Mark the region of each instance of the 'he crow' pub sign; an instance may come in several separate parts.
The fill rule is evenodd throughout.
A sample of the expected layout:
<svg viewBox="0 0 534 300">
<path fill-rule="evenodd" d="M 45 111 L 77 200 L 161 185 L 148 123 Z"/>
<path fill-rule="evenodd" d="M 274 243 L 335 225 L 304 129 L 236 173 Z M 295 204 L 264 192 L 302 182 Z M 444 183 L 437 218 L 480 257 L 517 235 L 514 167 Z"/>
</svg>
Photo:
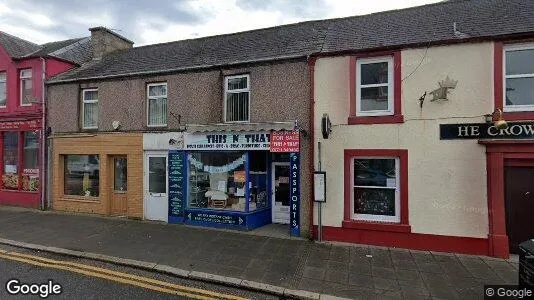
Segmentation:
<svg viewBox="0 0 534 300">
<path fill-rule="evenodd" d="M 478 123 L 456 124 L 440 124 L 440 140 L 463 139 L 525 139 L 534 138 L 534 122 L 508 122 L 508 128 L 504 129 L 499 129 L 494 126 L 493 123 Z"/>
</svg>

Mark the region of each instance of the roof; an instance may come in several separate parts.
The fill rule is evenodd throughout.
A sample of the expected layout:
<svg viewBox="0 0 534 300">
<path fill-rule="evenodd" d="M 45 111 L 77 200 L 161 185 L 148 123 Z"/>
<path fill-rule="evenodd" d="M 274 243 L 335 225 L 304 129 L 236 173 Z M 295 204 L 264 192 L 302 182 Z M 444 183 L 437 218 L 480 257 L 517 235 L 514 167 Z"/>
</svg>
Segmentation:
<svg viewBox="0 0 534 300">
<path fill-rule="evenodd" d="M 52 79 L 49 83 L 164 73 L 236 64 L 306 57 L 310 55 L 328 54 L 346 51 L 356 51 L 430 44 L 445 41 L 468 41 L 475 38 L 491 40 L 498 37 L 525 33 L 534 34 L 534 0 L 452 0 L 427 5 L 366 15 L 335 19 L 304 22 L 230 34 L 151 45 L 122 50 L 105 56 L 99 61 L 91 61 L 78 68 L 62 74 Z"/>
<path fill-rule="evenodd" d="M 21 59 L 25 58 L 50 56 L 69 61 L 80 65 L 91 59 L 92 48 L 90 37 L 82 38 L 78 38 L 52 42 L 39 45 L 22 39 L 0 31 L 0 44 L 7 52 L 9 56 L 15 59 Z"/>
</svg>

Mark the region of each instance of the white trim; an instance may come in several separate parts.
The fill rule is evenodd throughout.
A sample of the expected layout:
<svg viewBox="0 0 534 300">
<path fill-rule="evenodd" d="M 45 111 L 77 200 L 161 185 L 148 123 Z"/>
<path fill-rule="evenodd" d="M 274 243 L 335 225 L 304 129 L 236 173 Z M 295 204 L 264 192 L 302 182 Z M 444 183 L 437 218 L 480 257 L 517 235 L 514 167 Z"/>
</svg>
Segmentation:
<svg viewBox="0 0 534 300">
<path fill-rule="evenodd" d="M 168 109 L 169 111 L 168 102 L 168 89 L 167 82 L 161 82 L 157 83 L 153 83 L 147 84 L 146 88 L 147 102 L 146 109 L 147 127 L 155 128 L 162 127 L 166 127 L 168 123 Z M 167 102 L 167 114 L 165 117 L 165 123 L 163 124 L 150 125 L 149 122 L 149 112 L 150 100 L 156 100 L 161 98 L 165 98 Z M 150 87 L 158 86 L 162 86 L 163 85 L 165 86 L 165 90 L 166 92 L 165 97 L 161 96 L 151 96 L 149 95 L 149 91 Z"/>
<path fill-rule="evenodd" d="M 400 158 L 391 156 L 351 156 L 351 164 L 350 181 L 351 179 L 350 199 L 351 219 L 355 220 L 364 221 L 391 222 L 400 223 L 400 208 L 401 210 L 400 195 L 401 181 L 400 174 Z M 395 159 L 395 170 L 396 174 L 395 179 L 396 187 L 391 187 L 383 186 L 385 187 L 371 186 L 354 186 L 354 159 Z M 395 216 L 374 215 L 368 214 L 358 214 L 354 213 L 354 188 L 357 187 L 364 188 L 395 189 Z"/>
<path fill-rule="evenodd" d="M 144 151 L 143 164 L 143 219 L 148 220 L 154 220 L 147 218 L 148 204 L 147 206 L 148 197 L 160 197 L 164 199 L 168 208 L 168 173 L 168 156 L 167 151 Z M 149 190 L 149 157 L 164 157 L 165 159 L 166 178 L 165 180 L 166 192 L 150 195 Z M 168 214 L 163 217 L 162 221 L 168 222 Z"/>
<path fill-rule="evenodd" d="M 23 86 L 22 81 L 25 80 L 30 80 L 32 84 L 32 94 L 33 92 L 33 70 L 30 68 L 27 68 L 23 69 L 19 69 L 19 94 L 19 102 L 20 106 L 25 107 L 30 106 L 33 104 L 31 103 L 24 104 L 22 96 L 23 96 L 23 91 L 22 93 Z M 24 76 L 21 74 L 25 71 L 28 71 L 29 69 L 30 73 L 30 76 Z"/>
<path fill-rule="evenodd" d="M 356 85 L 356 99 L 350 101 L 356 101 L 356 116 L 375 116 L 394 115 L 394 61 L 392 56 L 384 56 L 382 57 L 378 57 L 357 59 L 356 64 L 356 83 L 352 83 Z M 361 88 L 379 87 L 383 86 L 388 86 L 388 96 L 387 100 L 388 104 L 388 110 L 361 111 Z M 361 68 L 362 64 L 380 63 L 381 62 L 388 62 L 388 83 L 371 84 L 361 85 Z"/>
<path fill-rule="evenodd" d="M 506 105 L 506 87 L 507 79 L 520 78 L 530 78 L 534 77 L 534 73 L 520 74 L 514 74 L 506 75 L 506 53 L 510 51 L 530 50 L 534 50 L 534 43 L 527 43 L 523 44 L 506 45 L 503 47 L 502 64 L 502 81 L 503 85 L 502 106 L 504 112 L 515 112 L 530 111 L 534 111 L 534 104 L 522 105 Z M 496 73 L 495 76 L 499 76 Z"/>
<path fill-rule="evenodd" d="M 223 114 L 223 119 L 224 123 L 246 123 L 250 122 L 250 116 L 251 98 L 250 79 L 250 75 L 248 74 L 241 74 L 239 75 L 225 76 L 224 78 L 223 107 L 224 105 Z M 227 106 L 227 93 L 239 93 L 241 92 L 248 92 L 248 107 L 247 120 L 243 121 L 228 121 L 226 120 Z M 243 78 L 243 77 L 247 78 L 247 88 L 243 89 L 234 89 L 229 91 L 228 88 L 228 81 L 229 79 L 238 78 Z"/>
<path fill-rule="evenodd" d="M 7 70 L 2 70 L 4 71 L 0 71 L 0 74 L 3 73 L 5 74 L 5 78 L 2 80 L 0 80 L 1 83 L 2 81 L 5 85 L 5 97 L 6 97 L 5 101 L 6 101 L 4 105 L 0 105 L 0 108 L 6 108 L 7 106 L 7 97 L 8 99 L 7 94 Z"/>
<path fill-rule="evenodd" d="M 92 104 L 97 103 L 97 108 L 98 106 L 98 88 L 90 88 L 86 89 L 82 89 L 82 128 L 85 129 L 98 129 L 98 117 L 97 120 L 97 125 L 95 126 L 85 126 L 85 104 Z M 97 99 L 95 100 L 85 100 L 85 92 L 93 92 L 91 91 L 96 91 L 97 93 Z M 99 116 L 99 112 L 98 110 L 98 114 Z"/>
</svg>

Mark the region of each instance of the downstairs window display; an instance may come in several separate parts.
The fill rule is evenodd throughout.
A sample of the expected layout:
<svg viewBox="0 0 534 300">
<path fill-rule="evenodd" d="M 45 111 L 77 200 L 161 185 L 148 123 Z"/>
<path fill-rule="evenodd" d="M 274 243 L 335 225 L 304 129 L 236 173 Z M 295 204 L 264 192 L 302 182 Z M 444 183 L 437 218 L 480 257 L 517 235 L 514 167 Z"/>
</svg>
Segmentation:
<svg viewBox="0 0 534 300">
<path fill-rule="evenodd" d="M 237 211 L 246 211 L 246 179 L 245 162 L 248 155 L 244 152 L 197 152 L 188 154 L 189 166 L 189 208 L 202 208 Z"/>
<path fill-rule="evenodd" d="M 38 133 L 33 131 L 24 132 L 23 159 L 22 190 L 27 191 L 37 191 L 39 186 L 39 175 L 38 160 L 39 150 L 38 137 Z"/>
<path fill-rule="evenodd" d="M 18 152 L 19 132 L 5 132 L 3 135 L 3 154 L 4 172 L 2 176 L 2 185 L 4 189 L 18 190 L 19 186 L 18 165 L 19 158 L 18 156 Z"/>
<path fill-rule="evenodd" d="M 64 195 L 99 197 L 99 155 L 64 155 Z"/>
<path fill-rule="evenodd" d="M 399 159 L 394 157 L 389 158 L 385 157 L 376 158 L 372 157 L 359 157 L 353 159 L 353 219 L 369 221 L 396 222 L 400 222 L 399 183 Z"/>
</svg>

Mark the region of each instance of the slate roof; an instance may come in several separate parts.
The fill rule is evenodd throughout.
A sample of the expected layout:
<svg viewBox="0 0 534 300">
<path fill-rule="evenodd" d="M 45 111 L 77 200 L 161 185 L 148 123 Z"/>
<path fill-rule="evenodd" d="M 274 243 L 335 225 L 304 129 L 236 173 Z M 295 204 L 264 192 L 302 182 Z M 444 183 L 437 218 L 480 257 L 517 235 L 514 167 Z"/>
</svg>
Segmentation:
<svg viewBox="0 0 534 300">
<path fill-rule="evenodd" d="M 7 51 L 9 56 L 15 59 L 50 56 L 69 61 L 80 65 L 91 59 L 92 48 L 90 37 L 71 39 L 47 43 L 40 45 L 33 43 L 11 35 L 0 31 L 0 45 Z"/>
<path fill-rule="evenodd" d="M 59 82 L 160 73 L 260 61 L 304 57 L 311 55 L 350 51 L 369 50 L 388 47 L 399 48 L 414 45 L 423 45 L 445 41 L 466 41 L 474 38 L 487 40 L 507 35 L 526 33 L 534 34 L 534 0 L 451 0 L 422 6 L 353 17 L 305 22 L 237 33 L 144 46 L 120 51 L 104 56 L 102 60 L 88 62 L 81 67 L 62 74 L 54 78 L 50 82 Z"/>
</svg>

